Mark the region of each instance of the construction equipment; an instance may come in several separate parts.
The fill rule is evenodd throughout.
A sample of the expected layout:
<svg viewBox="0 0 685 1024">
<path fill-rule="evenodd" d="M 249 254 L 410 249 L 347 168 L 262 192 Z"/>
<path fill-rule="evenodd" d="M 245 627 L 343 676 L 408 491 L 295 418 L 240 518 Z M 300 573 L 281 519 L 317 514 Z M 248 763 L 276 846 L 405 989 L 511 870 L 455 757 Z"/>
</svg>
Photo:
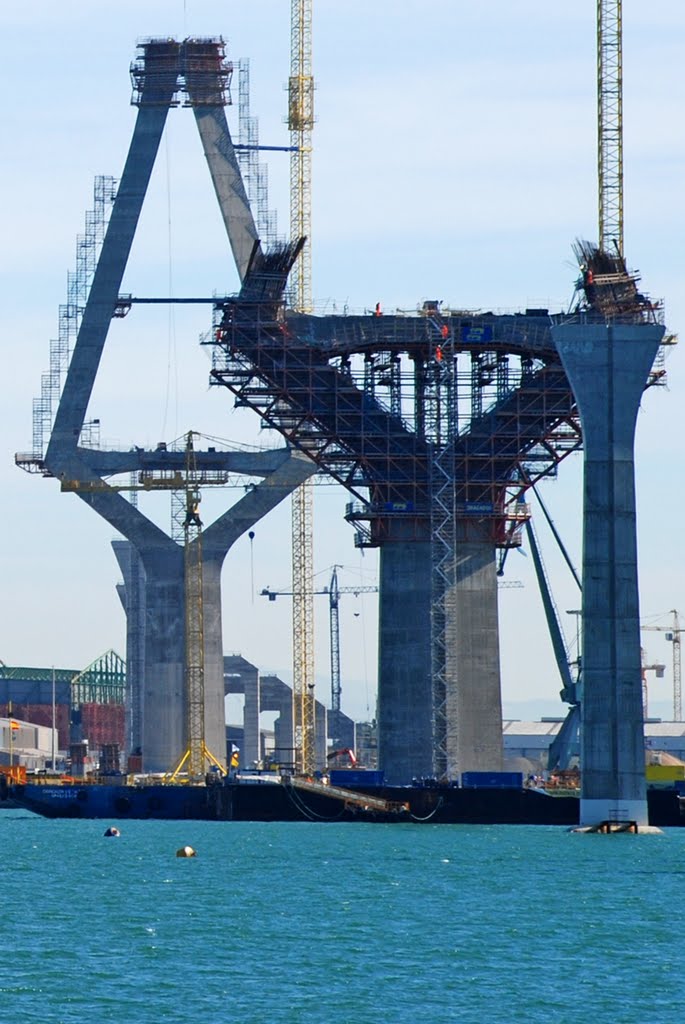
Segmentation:
<svg viewBox="0 0 685 1024">
<path fill-rule="evenodd" d="M 379 588 L 375 585 L 357 586 L 348 586 L 340 587 L 338 583 L 337 569 L 341 566 L 333 565 L 330 586 L 317 590 L 310 590 L 310 596 L 325 595 L 329 598 L 330 662 L 331 666 L 331 711 L 337 713 L 341 712 L 340 634 L 339 627 L 339 599 L 341 594 L 354 594 L 377 593 Z M 297 596 L 294 587 L 292 591 L 275 591 L 264 588 L 261 592 L 261 596 L 267 596 L 270 601 L 275 601 L 278 596 Z"/>
<path fill-rule="evenodd" d="M 193 434 L 190 430 L 187 435 L 185 479 L 184 559 L 185 649 L 185 672 L 187 727 L 187 747 L 170 776 L 170 782 L 175 780 L 187 764 L 187 773 L 190 779 L 199 779 L 203 777 L 206 769 L 214 767 L 222 774 L 226 775 L 226 770 L 218 759 L 207 747 L 205 740 L 204 645 L 202 542 L 202 523 L 199 513 L 201 496 L 198 484 L 198 473 L 193 441 Z"/>
<path fill-rule="evenodd" d="M 624 257 L 623 221 L 623 134 L 622 91 L 622 0 L 597 0 L 597 75 L 598 127 L 599 242 L 600 250 Z"/>
<path fill-rule="evenodd" d="M 332 751 L 327 754 L 327 761 L 330 761 L 335 758 L 347 756 L 351 767 L 354 768 L 358 766 L 358 760 L 354 752 L 351 748 L 343 748 L 341 749 L 337 749 Z"/>
<path fill-rule="evenodd" d="M 342 692 L 342 686 L 340 680 L 340 630 L 339 603 L 341 594 L 377 594 L 379 588 L 375 586 L 357 587 L 339 587 L 338 582 L 338 573 L 339 565 L 333 565 L 330 585 L 319 590 L 310 590 L 311 597 L 321 594 L 327 595 L 329 600 L 329 628 L 331 639 L 331 711 L 335 716 L 335 722 L 340 712 L 340 700 Z M 294 585 L 292 590 L 271 590 L 264 588 L 261 593 L 261 597 L 268 597 L 269 601 L 275 601 L 276 597 L 297 597 Z"/>
<path fill-rule="evenodd" d="M 683 720 L 682 713 L 682 687 L 681 664 L 681 635 L 685 630 L 679 626 L 679 613 L 674 609 L 670 613 L 673 617 L 672 626 L 661 626 L 653 625 L 640 627 L 644 630 L 650 630 L 664 632 L 666 640 L 672 643 L 673 647 L 673 720 L 679 722 Z"/>
<path fill-rule="evenodd" d="M 186 435 L 185 471 L 183 475 L 175 472 L 157 477 L 146 477 L 141 473 L 140 482 L 114 485 L 102 480 L 83 481 L 61 479 L 62 491 L 100 491 L 177 490 L 181 485 L 185 492 L 184 551 L 185 576 L 184 580 L 185 600 L 185 677 L 187 708 L 188 746 L 170 776 L 174 781 L 188 762 L 187 774 L 193 778 L 201 778 L 208 763 L 224 774 L 225 770 L 216 757 L 207 749 L 204 736 L 204 640 L 202 586 L 202 549 L 201 538 L 202 524 L 199 514 L 200 493 L 199 482 L 219 484 L 223 482 L 217 474 L 214 479 L 205 479 L 197 466 L 192 431 Z"/>
<path fill-rule="evenodd" d="M 641 672 L 642 684 L 643 706 L 643 715 L 646 720 L 648 717 L 648 690 L 646 673 L 653 670 L 658 680 L 664 677 L 665 667 L 662 663 L 648 664 L 645 663 L 645 651 L 641 647 Z"/>
<path fill-rule="evenodd" d="M 288 95 L 288 122 L 291 146 L 290 173 L 290 231 L 292 240 L 304 239 L 303 247 L 292 273 L 292 307 L 299 312 L 312 312 L 311 272 L 311 135 L 314 122 L 313 109 L 314 84 L 311 70 L 312 0 L 291 0 L 291 62 Z M 315 768 L 314 657 L 312 584 L 313 566 L 313 495 L 311 482 L 305 482 L 293 493 L 292 501 L 293 655 L 293 727 L 297 770 L 309 775 Z"/>
<path fill-rule="evenodd" d="M 292 307 L 301 312 L 312 312 L 311 255 L 311 162 L 312 146 L 314 82 L 312 71 L 312 0 L 291 0 L 291 63 L 288 90 L 288 123 L 291 147 L 290 172 L 290 231 L 292 240 L 305 239 L 304 246 L 292 275 L 293 296 Z"/>
</svg>

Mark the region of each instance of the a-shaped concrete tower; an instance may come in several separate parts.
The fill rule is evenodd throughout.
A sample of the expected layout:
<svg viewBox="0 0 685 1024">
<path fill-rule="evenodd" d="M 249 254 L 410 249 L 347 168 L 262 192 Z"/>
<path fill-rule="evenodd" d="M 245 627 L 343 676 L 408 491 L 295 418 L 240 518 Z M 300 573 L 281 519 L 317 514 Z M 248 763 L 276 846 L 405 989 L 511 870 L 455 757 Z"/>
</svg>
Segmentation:
<svg viewBox="0 0 685 1024">
<path fill-rule="evenodd" d="M 134 307 L 135 298 L 120 296 L 121 283 L 169 109 L 179 104 L 179 94 L 193 111 L 221 213 L 241 280 L 257 241 L 257 234 L 228 131 L 224 108 L 229 66 L 224 59 L 222 42 L 214 40 L 160 41 L 144 42 L 132 70 L 137 118 L 121 181 L 114 194 L 112 210 L 80 324 L 42 469 L 44 473 L 60 479 L 64 489 L 72 490 L 128 539 L 142 562 L 145 612 L 144 651 L 136 662 L 144 668 L 139 692 L 131 694 L 130 734 L 133 747 L 141 745 L 144 769 L 155 772 L 171 770 L 187 746 L 184 682 L 184 551 L 118 492 L 127 488 L 109 486 L 103 478 L 127 473 L 157 484 L 167 474 L 183 474 L 183 453 L 166 450 L 101 451 L 84 445 L 82 437 L 87 410 L 111 320 Z M 205 738 L 208 749 L 225 764 L 223 657 L 221 634 L 220 570 L 231 543 L 315 471 L 313 462 L 287 448 L 253 455 L 212 450 L 195 452 L 197 486 L 212 475 L 235 472 L 267 478 L 203 532 Z M 130 570 L 134 562 L 120 551 L 130 614 L 135 615 L 140 603 L 140 579 L 134 587 Z"/>
</svg>

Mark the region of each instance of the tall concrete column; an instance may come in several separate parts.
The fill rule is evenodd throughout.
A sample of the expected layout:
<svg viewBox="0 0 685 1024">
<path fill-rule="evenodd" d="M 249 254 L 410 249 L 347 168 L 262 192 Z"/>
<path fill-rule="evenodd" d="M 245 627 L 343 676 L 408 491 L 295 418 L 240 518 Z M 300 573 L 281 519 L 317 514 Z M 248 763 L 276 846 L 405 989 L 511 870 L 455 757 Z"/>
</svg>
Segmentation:
<svg viewBox="0 0 685 1024">
<path fill-rule="evenodd" d="M 455 580 L 453 592 L 446 601 L 448 647 L 447 652 L 447 753 L 448 777 L 455 778 L 464 771 L 501 771 L 503 762 L 502 716 L 500 672 L 496 558 L 489 522 L 458 520 L 455 529 Z"/>
<path fill-rule="evenodd" d="M 397 536 L 382 545 L 380 552 L 378 690 L 378 726 L 379 764 L 386 774 L 386 781 L 391 784 L 406 784 L 415 776 L 430 776 L 433 771 L 431 683 L 431 596 L 432 562 L 428 524 L 419 524 L 426 534 L 426 540 L 402 539 L 402 534 L 414 529 L 414 525 L 398 520 L 389 522 L 388 530 Z"/>
<path fill-rule="evenodd" d="M 394 521 L 387 528 L 401 538 L 403 531 L 423 529 L 427 539 L 392 540 L 382 545 L 380 555 L 378 711 L 379 762 L 389 783 L 406 784 L 415 776 L 430 776 L 434 773 L 432 694 L 431 621 L 433 566 L 429 525 Z M 447 657 L 446 678 L 446 741 L 449 778 L 456 778 L 462 771 L 496 771 L 502 768 L 502 722 L 495 550 L 487 523 L 459 521 L 455 528 L 455 583 L 445 599 Z"/>
<path fill-rule="evenodd" d="M 634 436 L 640 400 L 664 330 L 652 324 L 587 323 L 562 323 L 552 328 L 552 335 L 578 403 L 584 439 L 582 655 L 583 685 L 581 708 L 581 766 L 582 778 L 580 824 L 587 827 L 603 821 L 636 821 L 640 826 L 648 823 L 645 778 L 634 470 Z"/>
</svg>

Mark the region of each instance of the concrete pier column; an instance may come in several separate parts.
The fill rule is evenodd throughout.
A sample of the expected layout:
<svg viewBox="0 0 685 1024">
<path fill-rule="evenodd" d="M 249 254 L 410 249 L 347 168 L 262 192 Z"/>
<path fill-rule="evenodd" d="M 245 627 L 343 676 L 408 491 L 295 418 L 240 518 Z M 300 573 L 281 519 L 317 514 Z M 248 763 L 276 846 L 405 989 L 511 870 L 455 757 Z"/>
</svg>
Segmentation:
<svg viewBox="0 0 685 1024">
<path fill-rule="evenodd" d="M 245 767 L 253 767 L 261 758 L 260 724 L 261 690 L 259 670 L 255 670 L 246 680 L 244 695 L 243 722 L 243 749 L 241 753 L 241 764 Z"/>
<path fill-rule="evenodd" d="M 581 708 L 581 768 L 582 778 L 580 824 L 587 827 L 602 821 L 631 821 L 648 824 L 645 777 L 634 473 L 634 434 L 640 400 L 664 330 L 652 324 L 585 323 L 560 324 L 552 328 L 552 335 L 579 406 L 584 440 L 582 653 L 583 689 Z"/>
<path fill-rule="evenodd" d="M 378 727 L 379 763 L 390 784 L 406 784 L 415 776 L 429 776 L 433 773 L 431 679 L 431 547 L 428 527 L 425 523 L 426 540 L 402 539 L 402 532 L 415 526 L 398 520 L 389 522 L 388 529 L 398 536 L 382 545 L 380 552 L 378 693 Z"/>
<path fill-rule="evenodd" d="M 448 778 L 455 778 L 464 771 L 502 771 L 503 760 L 502 716 L 497 593 L 496 556 L 489 522 L 458 520 L 455 529 L 455 585 L 446 602 L 447 662 L 446 680 L 447 754 Z"/>
<path fill-rule="evenodd" d="M 143 769 L 148 772 L 168 772 L 175 766 L 187 745 L 185 703 L 185 658 L 184 641 L 185 631 L 183 565 L 183 550 L 174 545 L 163 551 L 141 551 L 146 576 L 145 593 L 146 618 L 144 642 L 145 672 L 142 696 L 142 735 Z"/>
</svg>

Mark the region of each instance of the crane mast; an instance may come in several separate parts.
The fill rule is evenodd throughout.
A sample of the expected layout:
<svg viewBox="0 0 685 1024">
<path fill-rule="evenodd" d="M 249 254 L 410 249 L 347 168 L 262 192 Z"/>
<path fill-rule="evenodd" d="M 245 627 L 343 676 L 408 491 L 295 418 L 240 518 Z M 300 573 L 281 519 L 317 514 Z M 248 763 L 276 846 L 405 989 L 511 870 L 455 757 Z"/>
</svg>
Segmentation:
<svg viewBox="0 0 685 1024">
<path fill-rule="evenodd" d="M 186 455 L 186 511 L 184 523 L 185 649 L 185 664 L 187 695 L 188 743 L 188 769 L 191 776 L 203 775 L 205 736 L 204 707 L 204 634 L 202 551 L 202 524 L 199 514 L 200 491 L 197 487 L 197 469 L 192 435 L 190 431 L 187 436 Z"/>
<path fill-rule="evenodd" d="M 312 0 L 291 0 L 291 61 L 288 94 L 288 123 L 291 149 L 290 166 L 290 233 L 293 240 L 305 237 L 305 245 L 292 271 L 293 308 L 301 312 L 312 312 L 311 251 L 311 173 L 312 133 L 314 122 L 314 80 L 312 74 Z"/>
<path fill-rule="evenodd" d="M 333 566 L 331 578 L 329 586 L 317 590 L 311 589 L 311 596 L 320 595 L 326 595 L 329 599 L 329 626 L 330 648 L 331 684 L 331 714 L 328 721 L 337 728 L 338 719 L 337 715 L 341 712 L 341 700 L 342 688 L 341 684 L 339 606 L 340 596 L 344 594 L 352 594 L 356 596 L 368 593 L 378 593 L 377 585 L 340 586 L 338 581 L 337 566 Z M 275 601 L 278 596 L 292 596 L 296 599 L 296 592 L 294 586 L 291 591 L 276 591 L 266 588 L 261 591 L 261 595 L 267 597 L 271 601 Z"/>
<path fill-rule="evenodd" d="M 213 765 L 224 775 L 226 770 L 207 747 L 205 735 L 204 637 L 202 522 L 198 511 L 201 498 L 196 456 L 193 443 L 193 432 L 189 431 L 186 439 L 185 462 L 185 516 L 183 524 L 184 558 L 185 650 L 185 670 L 187 747 L 171 775 L 172 782 L 185 767 L 190 778 L 198 779 L 204 776 L 206 768 Z"/>
<path fill-rule="evenodd" d="M 624 255 L 623 220 L 623 177 L 622 50 L 622 0 L 597 0 L 597 87 L 598 109 L 598 183 L 599 205 L 599 250 Z"/>
<path fill-rule="evenodd" d="M 672 642 L 673 702 L 673 720 L 680 723 L 683 719 L 682 706 L 682 681 L 681 650 L 681 637 L 685 629 L 680 626 L 679 612 L 674 609 L 670 611 L 673 617 L 671 626 L 643 626 L 642 629 L 647 630 L 663 632 L 667 641 Z"/>
<path fill-rule="evenodd" d="M 290 233 L 293 240 L 305 238 L 304 246 L 292 272 L 292 307 L 300 312 L 312 312 L 311 259 L 311 163 L 314 84 L 312 74 L 312 0 L 291 0 L 291 60 L 288 94 L 288 123 L 291 147 L 290 172 Z M 313 568 L 313 500 L 312 483 L 306 482 L 293 493 L 292 504 L 293 653 L 293 720 L 296 770 L 310 775 L 315 769 L 315 732 L 313 602 L 312 588 Z"/>
<path fill-rule="evenodd" d="M 333 566 L 329 594 L 329 621 L 330 643 L 331 693 L 331 710 L 336 716 L 341 710 L 341 683 L 340 660 L 339 611 L 339 590 L 337 574 L 337 567 Z"/>
</svg>

